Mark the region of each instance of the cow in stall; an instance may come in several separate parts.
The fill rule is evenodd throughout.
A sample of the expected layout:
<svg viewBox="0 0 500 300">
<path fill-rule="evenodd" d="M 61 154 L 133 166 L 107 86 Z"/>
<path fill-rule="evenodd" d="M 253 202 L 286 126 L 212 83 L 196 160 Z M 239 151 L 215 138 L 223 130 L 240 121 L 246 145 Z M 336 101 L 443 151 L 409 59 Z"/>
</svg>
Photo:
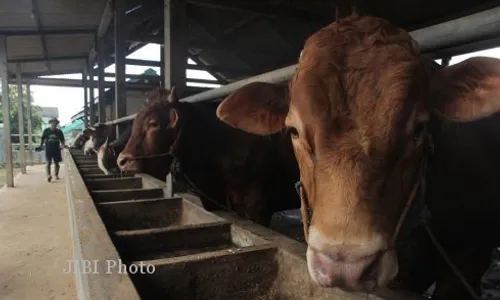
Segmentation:
<svg viewBox="0 0 500 300">
<path fill-rule="evenodd" d="M 83 149 L 84 146 L 86 142 L 90 139 L 92 128 L 86 128 L 79 133 L 78 134 L 69 144 L 69 148 L 74 149 Z"/>
<path fill-rule="evenodd" d="M 309 217 L 304 224 L 308 247 L 306 255 L 310 277 L 318 284 L 327 287 L 338 287 L 361 292 L 370 292 L 387 285 L 395 279 L 401 265 L 398 260 L 403 244 L 418 235 L 420 244 L 429 254 L 411 266 L 413 274 L 426 274 L 407 287 L 422 292 L 435 280 L 434 299 L 479 299 L 480 280 L 489 265 L 492 248 L 499 245 L 500 211 L 500 155 L 500 139 L 497 131 L 500 125 L 500 60 L 483 57 L 471 58 L 453 66 L 443 67 L 419 54 L 418 45 L 408 33 L 382 19 L 353 14 L 323 28 L 308 38 L 301 53 L 297 69 L 289 85 L 289 97 L 282 97 L 273 84 L 251 83 L 228 97 L 218 108 L 217 114 L 220 119 L 230 125 L 250 133 L 268 135 L 287 129 L 290 133 L 300 171 L 302 210 L 307 212 Z M 428 222 L 421 222 L 427 214 Z"/>
<path fill-rule="evenodd" d="M 170 171 L 176 184 L 180 184 L 200 197 L 203 207 L 208 210 L 227 210 L 234 211 L 240 216 L 265 226 L 269 225 L 273 213 L 284 210 L 300 208 L 300 201 L 293 185 L 298 180 L 298 170 L 289 138 L 286 134 L 280 133 L 264 137 L 250 134 L 232 128 L 217 119 L 216 114 L 218 103 L 184 103 L 177 100 L 174 89 L 170 92 L 163 89 L 158 89 L 149 95 L 148 100 L 138 113 L 134 121 L 130 138 L 125 148 L 120 154 L 117 162 L 122 171 L 144 172 L 163 180 Z"/>
<path fill-rule="evenodd" d="M 104 142 L 97 150 L 98 167 L 106 174 L 116 174 L 121 172 L 121 171 L 117 164 L 118 155 L 123 151 L 129 139 L 131 134 L 132 126 L 131 122 L 127 124 L 121 123 L 121 125 L 124 125 L 124 130 L 117 139 L 111 140 L 110 136 L 106 137 Z"/>
<path fill-rule="evenodd" d="M 97 154 L 96 155 L 98 166 L 105 174 L 112 174 L 121 173 L 116 162 L 119 154 L 124 148 L 130 136 L 131 130 L 131 122 L 120 123 L 124 129 L 118 138 L 114 139 L 115 134 L 116 124 L 110 125 L 100 123 L 93 126 L 90 132 L 90 138 L 85 145 L 84 152 Z"/>
</svg>

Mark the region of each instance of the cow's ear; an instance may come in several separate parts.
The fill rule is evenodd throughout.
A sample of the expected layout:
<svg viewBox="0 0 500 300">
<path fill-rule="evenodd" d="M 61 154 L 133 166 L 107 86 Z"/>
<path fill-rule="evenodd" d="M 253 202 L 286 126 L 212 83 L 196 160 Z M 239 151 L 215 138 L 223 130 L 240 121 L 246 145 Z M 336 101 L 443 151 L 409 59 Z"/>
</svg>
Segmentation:
<svg viewBox="0 0 500 300">
<path fill-rule="evenodd" d="M 431 84 L 431 98 L 436 107 L 434 112 L 446 119 L 459 122 L 464 122 L 477 120 L 486 118 L 500 111 L 500 60 L 495 58 L 481 57 L 475 57 L 466 60 L 458 64 L 444 68 L 437 73 L 432 79 Z"/>
<path fill-rule="evenodd" d="M 166 100 L 169 104 L 174 104 L 178 102 L 178 100 L 175 89 L 175 85 L 174 85 L 169 92 L 168 96 Z"/>
<path fill-rule="evenodd" d="M 253 134 L 266 135 L 278 132 L 285 126 L 285 120 L 289 107 L 289 99 L 288 99 L 285 86 L 260 82 L 254 82 L 243 87 L 227 97 L 218 107 L 217 112 L 217 117 L 222 121 L 233 127 Z"/>
<path fill-rule="evenodd" d="M 176 124 L 177 125 L 179 117 L 176 109 L 175 108 L 171 108 L 169 111 L 169 125 L 171 128 L 175 128 Z"/>
</svg>

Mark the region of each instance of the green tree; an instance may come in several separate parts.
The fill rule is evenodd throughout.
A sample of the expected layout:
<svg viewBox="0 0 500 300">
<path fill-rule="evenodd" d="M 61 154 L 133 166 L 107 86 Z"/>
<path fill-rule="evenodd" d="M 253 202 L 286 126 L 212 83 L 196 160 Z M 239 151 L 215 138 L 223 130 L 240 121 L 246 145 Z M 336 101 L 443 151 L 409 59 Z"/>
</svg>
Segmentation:
<svg viewBox="0 0 500 300">
<path fill-rule="evenodd" d="M 23 93 L 24 129 L 24 133 L 27 134 L 28 132 L 28 120 L 27 107 L 28 101 L 31 101 L 31 108 L 32 113 L 31 117 L 32 127 L 32 131 L 40 130 L 43 122 L 41 114 L 42 110 L 41 107 L 33 104 L 33 96 L 28 97 L 26 86 L 23 86 Z M 9 119 L 10 121 L 11 134 L 19 134 L 18 117 L 18 91 L 17 86 L 9 85 L 10 111 Z M 13 136 L 10 140 L 14 143 L 19 143 L 19 136 Z M 3 109 L 0 109 L 0 123 L 3 123 Z M 28 141 L 27 137 L 25 137 L 25 143 L 29 142 Z"/>
</svg>

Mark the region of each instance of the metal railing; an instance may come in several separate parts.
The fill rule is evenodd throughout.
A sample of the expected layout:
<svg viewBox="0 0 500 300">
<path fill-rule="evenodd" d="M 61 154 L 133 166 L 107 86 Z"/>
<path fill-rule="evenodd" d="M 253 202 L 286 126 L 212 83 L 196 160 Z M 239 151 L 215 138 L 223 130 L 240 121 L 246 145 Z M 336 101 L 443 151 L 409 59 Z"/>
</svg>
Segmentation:
<svg viewBox="0 0 500 300">
<path fill-rule="evenodd" d="M 419 44 L 421 52 L 427 52 L 433 49 L 439 49 L 447 47 L 452 47 L 472 41 L 489 38 L 500 35 L 500 7 L 496 7 L 491 9 L 428 27 L 416 30 L 409 33 Z M 180 99 L 181 102 L 187 102 L 191 103 L 204 101 L 226 96 L 233 92 L 250 83 L 259 81 L 271 83 L 281 83 L 291 79 L 295 71 L 297 64 L 282 68 L 248 78 L 197 94 Z M 108 125 L 118 124 L 127 121 L 133 120 L 137 114 L 133 114 L 105 123 Z"/>
</svg>

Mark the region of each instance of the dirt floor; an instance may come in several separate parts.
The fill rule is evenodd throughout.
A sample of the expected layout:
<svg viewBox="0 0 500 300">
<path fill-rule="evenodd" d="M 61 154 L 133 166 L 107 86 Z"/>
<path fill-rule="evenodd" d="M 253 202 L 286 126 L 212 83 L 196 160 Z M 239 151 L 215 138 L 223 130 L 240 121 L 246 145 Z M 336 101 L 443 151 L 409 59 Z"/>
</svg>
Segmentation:
<svg viewBox="0 0 500 300">
<path fill-rule="evenodd" d="M 28 167 L 27 174 L 15 177 L 15 188 L 0 188 L 0 300 L 16 300 L 31 299 L 35 300 L 56 299 L 67 300 L 76 299 L 74 275 L 63 272 L 72 258 L 72 250 L 66 194 L 64 179 L 64 167 L 61 167 L 61 180 L 48 183 L 45 178 L 43 165 Z"/>
<path fill-rule="evenodd" d="M 0 167 L 0 188 L 4 186 L 6 183 L 6 169 L 2 167 Z M 13 170 L 14 176 L 16 176 L 20 170 L 19 168 L 14 168 Z"/>
</svg>

